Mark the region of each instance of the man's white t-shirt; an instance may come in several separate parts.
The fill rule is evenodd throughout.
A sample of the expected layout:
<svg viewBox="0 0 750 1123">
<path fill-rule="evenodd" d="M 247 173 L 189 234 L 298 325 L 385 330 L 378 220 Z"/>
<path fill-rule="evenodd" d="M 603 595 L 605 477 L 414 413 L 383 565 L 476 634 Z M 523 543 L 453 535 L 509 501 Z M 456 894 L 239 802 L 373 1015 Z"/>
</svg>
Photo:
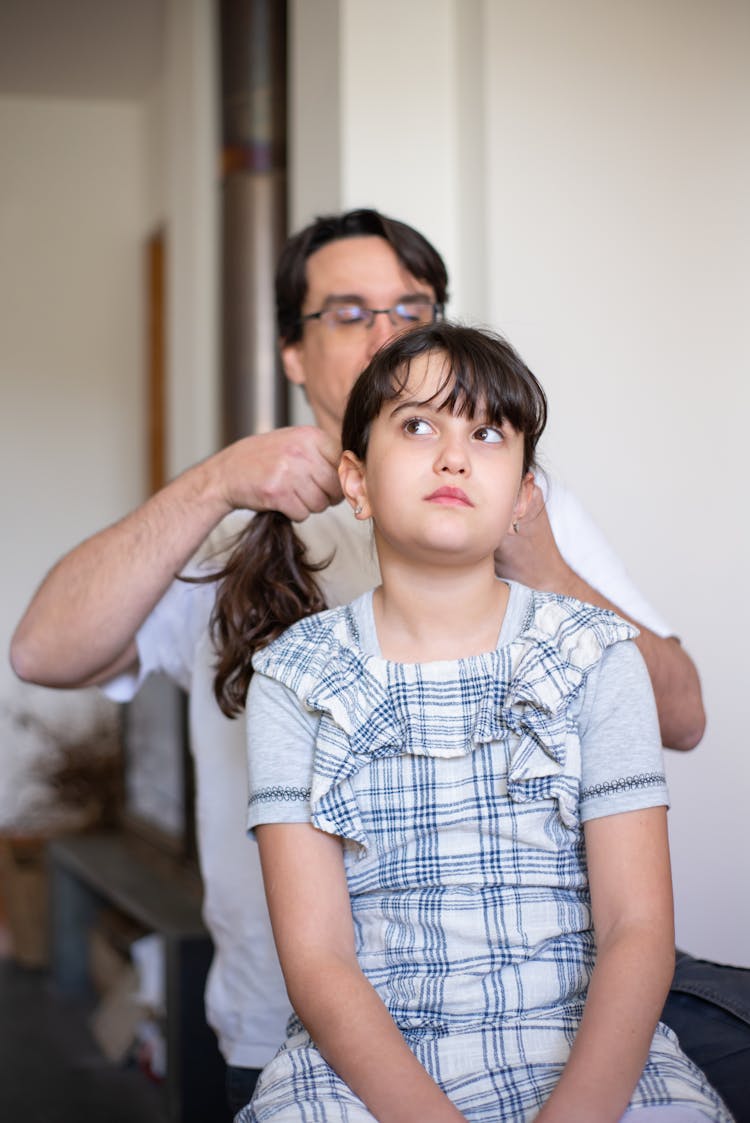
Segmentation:
<svg viewBox="0 0 750 1123">
<path fill-rule="evenodd" d="M 216 948 L 206 992 L 207 1019 L 217 1034 L 222 1053 L 230 1066 L 258 1068 L 269 1061 L 283 1040 L 290 1009 L 275 951 L 265 903 L 256 843 L 246 836 L 247 782 L 244 715 L 231 721 L 220 712 L 213 694 L 213 654 L 208 627 L 216 587 L 175 581 L 138 632 L 139 673 L 115 678 L 104 688 L 110 697 L 120 702 L 130 700 L 149 673 L 163 672 L 190 693 L 189 724 L 196 783 L 196 825 L 204 893 L 204 918 Z M 574 571 L 627 614 L 661 636 L 673 634 L 631 582 L 621 562 L 575 498 L 560 484 L 553 481 L 545 485 L 549 517 L 560 552 Z M 329 607 L 350 602 L 380 581 L 368 525 L 356 520 L 345 502 L 295 526 L 314 562 L 333 556 L 331 564 L 317 576 Z M 237 512 L 223 522 L 200 552 L 200 558 L 215 556 L 247 522 L 247 514 Z"/>
</svg>

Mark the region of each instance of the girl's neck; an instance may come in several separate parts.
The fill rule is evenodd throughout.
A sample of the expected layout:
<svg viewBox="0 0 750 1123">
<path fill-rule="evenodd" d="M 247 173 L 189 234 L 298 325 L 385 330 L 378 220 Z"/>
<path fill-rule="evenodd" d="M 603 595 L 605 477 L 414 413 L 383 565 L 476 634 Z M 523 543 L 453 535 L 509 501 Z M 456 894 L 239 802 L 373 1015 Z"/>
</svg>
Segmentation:
<svg viewBox="0 0 750 1123">
<path fill-rule="evenodd" d="M 509 597 L 509 586 L 495 577 L 494 562 L 464 569 L 446 567 L 428 568 L 400 563 L 381 564 L 382 584 L 374 593 L 373 610 L 378 640 L 383 657 L 397 662 L 422 662 L 463 658 L 495 650 Z"/>
</svg>

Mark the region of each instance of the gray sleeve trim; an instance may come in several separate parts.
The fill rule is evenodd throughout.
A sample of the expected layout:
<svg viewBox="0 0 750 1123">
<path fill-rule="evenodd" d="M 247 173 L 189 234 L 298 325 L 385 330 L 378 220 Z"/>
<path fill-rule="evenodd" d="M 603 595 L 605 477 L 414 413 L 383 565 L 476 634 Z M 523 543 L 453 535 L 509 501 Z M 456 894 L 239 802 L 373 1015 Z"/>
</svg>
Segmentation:
<svg viewBox="0 0 750 1123">
<path fill-rule="evenodd" d="M 249 800 L 250 807 L 260 803 L 306 801 L 310 800 L 311 788 L 288 787 L 274 786 L 261 789 L 252 794 Z"/>
<path fill-rule="evenodd" d="M 597 797 L 617 794 L 628 791 L 633 791 L 644 788 L 665 785 L 665 777 L 663 773 L 651 772 L 621 778 L 612 781 L 591 786 L 582 790 L 580 796 L 581 802 Z"/>
</svg>

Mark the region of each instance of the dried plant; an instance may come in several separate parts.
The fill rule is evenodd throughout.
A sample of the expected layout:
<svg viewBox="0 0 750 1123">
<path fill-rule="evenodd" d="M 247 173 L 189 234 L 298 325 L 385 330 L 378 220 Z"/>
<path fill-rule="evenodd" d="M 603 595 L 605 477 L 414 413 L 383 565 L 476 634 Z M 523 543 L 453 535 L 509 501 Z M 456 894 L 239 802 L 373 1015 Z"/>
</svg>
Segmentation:
<svg viewBox="0 0 750 1123">
<path fill-rule="evenodd" d="M 5 725 L 6 756 L 15 749 L 26 758 L 16 768 L 11 783 L 15 790 L 8 792 L 1 826 L 24 832 L 45 832 L 60 829 L 76 829 L 115 824 L 122 798 L 122 748 L 117 712 L 110 709 L 89 714 L 87 721 L 58 719 L 24 708 L 12 708 L 6 703 L 0 703 Z"/>
</svg>

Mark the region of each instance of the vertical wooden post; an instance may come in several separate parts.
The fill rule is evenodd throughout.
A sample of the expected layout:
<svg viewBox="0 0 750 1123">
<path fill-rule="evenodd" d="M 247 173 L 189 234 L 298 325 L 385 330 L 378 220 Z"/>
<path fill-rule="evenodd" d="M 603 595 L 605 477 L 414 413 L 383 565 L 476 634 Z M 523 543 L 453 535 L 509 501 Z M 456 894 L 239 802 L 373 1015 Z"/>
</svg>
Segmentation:
<svg viewBox="0 0 750 1123">
<path fill-rule="evenodd" d="M 146 242 L 147 357 L 148 465 L 147 483 L 148 493 L 152 494 L 161 489 L 166 482 L 166 466 L 167 460 L 166 437 L 166 249 L 164 229 L 159 228 Z"/>
<path fill-rule="evenodd" d="M 249 433 L 273 429 L 287 420 L 287 394 L 277 355 L 273 282 L 276 262 L 286 235 L 286 0 L 221 0 L 222 150 L 222 330 L 223 436 L 226 443 Z"/>
</svg>

